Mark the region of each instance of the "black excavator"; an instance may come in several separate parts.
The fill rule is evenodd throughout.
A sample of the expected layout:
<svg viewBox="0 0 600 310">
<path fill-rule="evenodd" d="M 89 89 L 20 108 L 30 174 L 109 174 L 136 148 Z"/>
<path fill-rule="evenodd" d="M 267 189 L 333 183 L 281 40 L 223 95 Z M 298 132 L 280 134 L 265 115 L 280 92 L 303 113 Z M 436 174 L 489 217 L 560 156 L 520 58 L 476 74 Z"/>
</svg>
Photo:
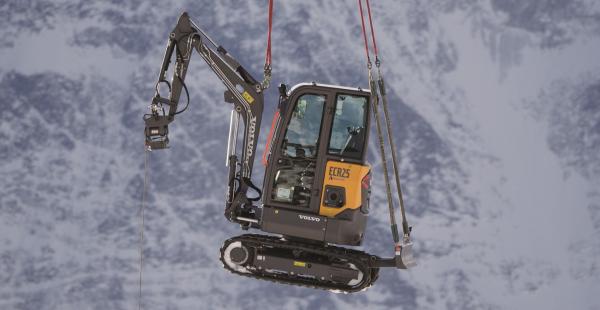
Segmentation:
<svg viewBox="0 0 600 310">
<path fill-rule="evenodd" d="M 372 90 L 314 83 L 302 83 L 288 89 L 283 83 L 279 87 L 279 103 L 270 131 L 263 161 L 266 165 L 262 190 L 251 181 L 264 104 L 264 92 L 270 81 L 270 61 L 265 67 L 265 79 L 259 82 L 224 48 L 217 44 L 192 21 L 187 13 L 183 13 L 169 36 L 168 43 L 149 113 L 144 115 L 147 151 L 168 148 L 168 126 L 189 104 L 189 91 L 184 81 L 192 54 L 196 51 L 225 85 L 224 101 L 233 105 L 230 121 L 226 165 L 229 169 L 225 208 L 225 217 L 230 221 L 240 225 L 242 229 L 257 229 L 271 234 L 244 234 L 225 241 L 220 251 L 222 264 L 234 274 L 283 283 L 342 292 L 356 292 L 371 286 L 378 277 L 379 267 L 392 267 L 405 269 L 415 264 L 409 239 L 410 229 L 403 215 L 404 238 L 401 243 L 390 202 L 395 257 L 383 258 L 343 246 L 360 246 L 363 239 L 369 213 L 371 169 L 365 161 L 372 113 L 376 122 L 385 169 L 385 159 L 382 130 L 377 109 L 379 102 Z M 186 92 L 187 104 L 183 110 L 177 111 L 182 91 Z M 174 53 L 175 62 L 172 80 L 167 82 L 167 73 Z M 158 91 L 162 83 L 169 89 L 168 97 Z M 388 199 L 391 195 L 386 169 L 385 173 Z M 371 78 L 371 89 L 376 88 L 375 81 Z M 242 140 L 241 151 L 237 148 L 238 140 Z M 240 117 L 244 127 L 240 136 Z M 394 153 L 394 168 L 397 172 Z"/>
</svg>

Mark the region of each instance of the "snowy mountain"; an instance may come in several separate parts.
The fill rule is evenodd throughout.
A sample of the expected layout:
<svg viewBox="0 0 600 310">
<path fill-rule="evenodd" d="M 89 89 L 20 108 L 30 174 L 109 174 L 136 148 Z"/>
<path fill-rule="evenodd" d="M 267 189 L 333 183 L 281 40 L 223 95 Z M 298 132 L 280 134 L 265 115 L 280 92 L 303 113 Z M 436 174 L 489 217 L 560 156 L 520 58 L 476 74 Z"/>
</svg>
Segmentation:
<svg viewBox="0 0 600 310">
<path fill-rule="evenodd" d="M 347 296 L 236 277 L 223 270 L 218 259 L 218 249 L 225 238 L 244 233 L 223 218 L 225 141 L 230 107 L 222 102 L 224 86 L 198 57 L 192 60 L 187 80 L 191 94 L 191 106 L 170 128 L 171 149 L 149 153 L 149 202 L 145 214 L 144 309 L 362 309 L 600 309 L 600 168 L 600 67 L 596 57 L 600 46 L 600 4 L 589 0 L 480 0 L 388 1 L 372 1 L 373 16 L 388 89 L 407 205 L 419 266 L 409 271 L 383 270 L 377 283 L 367 291 Z M 139 259 L 139 212 L 144 180 L 143 123 L 141 117 L 149 105 L 169 32 L 183 10 L 257 76 L 261 76 L 266 36 L 266 1 L 96 1 L 41 0 L 0 2 L 0 171 L 0 309 L 131 309 L 137 306 Z M 367 80 L 357 3 L 349 1 L 276 1 L 273 31 L 273 80 L 291 85 L 306 81 L 365 87 Z M 369 147 L 374 170 L 372 211 L 363 248 L 377 255 L 392 255 L 392 245 L 377 150 L 374 144 Z M 276 103 L 276 89 L 267 94 L 260 153 Z M 256 164 L 256 183 L 261 184 L 260 166 Z"/>
</svg>

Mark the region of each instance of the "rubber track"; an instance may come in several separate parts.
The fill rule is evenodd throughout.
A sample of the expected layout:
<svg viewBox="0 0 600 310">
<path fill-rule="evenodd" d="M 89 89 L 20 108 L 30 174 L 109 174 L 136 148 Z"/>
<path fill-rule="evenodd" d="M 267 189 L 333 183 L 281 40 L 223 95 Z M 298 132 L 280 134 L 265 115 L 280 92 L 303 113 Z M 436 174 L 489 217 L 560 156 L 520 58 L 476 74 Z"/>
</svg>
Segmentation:
<svg viewBox="0 0 600 310">
<path fill-rule="evenodd" d="M 303 287 L 348 293 L 356 292 L 364 290 L 370 287 L 377 280 L 379 273 L 379 268 L 375 267 L 371 268 L 369 262 L 374 256 L 362 251 L 334 246 L 329 246 L 325 247 L 296 241 L 283 240 L 279 237 L 266 235 L 252 234 L 246 234 L 226 240 L 220 250 L 220 259 L 225 269 L 237 275 L 279 283 L 294 285 Z M 354 264 L 363 273 L 363 277 L 368 277 L 368 279 L 364 278 L 360 285 L 354 287 L 350 287 L 316 279 L 295 277 L 284 274 L 274 274 L 256 270 L 248 270 L 253 273 L 241 273 L 230 268 L 224 261 L 224 250 L 231 242 L 240 241 L 245 245 L 252 247 L 269 246 L 293 250 L 298 249 L 324 256 L 342 259 Z"/>
</svg>

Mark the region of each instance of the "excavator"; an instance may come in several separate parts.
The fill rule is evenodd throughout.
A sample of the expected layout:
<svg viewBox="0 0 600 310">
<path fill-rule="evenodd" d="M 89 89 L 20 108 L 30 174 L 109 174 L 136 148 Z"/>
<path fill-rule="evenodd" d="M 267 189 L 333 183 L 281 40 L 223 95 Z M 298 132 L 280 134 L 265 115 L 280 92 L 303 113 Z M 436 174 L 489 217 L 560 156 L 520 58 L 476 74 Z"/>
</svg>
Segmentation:
<svg viewBox="0 0 600 310">
<path fill-rule="evenodd" d="M 224 102 L 232 104 L 226 158 L 228 173 L 224 215 L 228 221 L 240 226 L 243 230 L 256 229 L 269 234 L 246 234 L 226 240 L 220 250 L 220 259 L 225 269 L 237 275 L 281 283 L 347 293 L 364 290 L 375 282 L 381 267 L 406 269 L 415 265 L 410 238 L 410 228 L 403 213 L 404 239 L 400 240 L 393 212 L 381 123 L 378 113 L 379 101 L 374 91 L 379 86 L 383 90 L 383 81 L 376 82 L 370 75 L 371 89 L 366 89 L 315 83 L 302 83 L 289 88 L 284 84 L 279 85 L 279 102 L 268 137 L 263 162 L 265 169 L 262 189 L 251 182 L 264 104 L 264 93 L 270 82 L 270 40 L 264 80 L 258 81 L 223 47 L 216 44 L 184 11 L 170 35 L 149 113 L 144 115 L 146 150 L 155 150 L 169 148 L 169 124 L 189 106 L 190 96 L 185 80 L 192 54 L 197 53 L 225 85 Z M 371 190 L 371 168 L 366 160 L 371 118 L 375 119 L 382 154 L 394 243 L 394 257 L 383 258 L 346 246 L 358 246 L 362 243 L 370 210 L 369 201 Z M 187 105 L 179 112 L 178 106 L 183 91 L 187 96 Z M 167 73 L 173 57 L 175 61 L 171 82 L 167 81 Z M 168 89 L 169 94 L 165 96 L 159 92 L 161 84 Z M 396 155 L 392 147 L 395 173 L 397 177 Z M 386 107 L 387 130 L 391 133 Z M 243 144 L 238 148 L 239 139 Z"/>
</svg>

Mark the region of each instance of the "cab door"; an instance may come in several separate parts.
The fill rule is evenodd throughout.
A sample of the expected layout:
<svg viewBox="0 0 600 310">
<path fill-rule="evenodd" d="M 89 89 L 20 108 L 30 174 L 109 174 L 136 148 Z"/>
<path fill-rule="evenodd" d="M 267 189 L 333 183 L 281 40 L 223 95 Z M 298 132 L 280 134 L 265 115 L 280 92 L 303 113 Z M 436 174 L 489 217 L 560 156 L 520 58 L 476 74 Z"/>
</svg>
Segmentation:
<svg viewBox="0 0 600 310">
<path fill-rule="evenodd" d="M 265 177 L 264 190 L 264 201 L 266 205 L 308 213 L 318 214 L 324 166 L 322 152 L 326 145 L 328 138 L 326 130 L 331 119 L 332 107 L 331 99 L 336 95 L 328 88 L 314 85 L 303 85 L 293 90 L 281 112 L 282 120 L 275 138 Z"/>
<path fill-rule="evenodd" d="M 319 215 L 330 217 L 337 217 L 352 218 L 351 213 L 361 209 L 365 215 L 368 211 L 368 192 L 370 185 L 369 180 L 370 166 L 365 163 L 366 148 L 369 134 L 369 94 L 352 92 L 341 90 L 336 93 L 333 101 L 334 107 L 331 117 L 331 126 L 326 129 L 329 138 L 322 157 L 325 168 L 323 183 L 319 183 L 322 190 L 322 197 L 319 211 Z"/>
</svg>

